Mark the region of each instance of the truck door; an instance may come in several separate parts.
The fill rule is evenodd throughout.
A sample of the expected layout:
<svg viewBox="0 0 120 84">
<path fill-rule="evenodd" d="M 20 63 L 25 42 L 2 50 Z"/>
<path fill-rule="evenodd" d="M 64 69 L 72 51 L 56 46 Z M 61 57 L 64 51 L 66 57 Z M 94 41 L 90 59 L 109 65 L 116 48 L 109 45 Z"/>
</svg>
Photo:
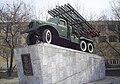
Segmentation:
<svg viewBox="0 0 120 84">
<path fill-rule="evenodd" d="M 63 19 L 59 19 L 58 28 L 60 36 L 64 38 L 67 38 L 67 22 Z"/>
</svg>

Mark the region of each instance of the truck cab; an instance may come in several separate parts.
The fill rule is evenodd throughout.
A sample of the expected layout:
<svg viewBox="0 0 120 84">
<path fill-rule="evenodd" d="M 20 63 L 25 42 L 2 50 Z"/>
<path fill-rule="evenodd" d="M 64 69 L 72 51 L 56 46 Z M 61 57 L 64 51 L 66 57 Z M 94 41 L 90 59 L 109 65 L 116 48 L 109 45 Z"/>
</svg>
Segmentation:
<svg viewBox="0 0 120 84">
<path fill-rule="evenodd" d="M 67 21 L 64 19 L 58 17 L 56 18 L 51 18 L 47 21 L 50 22 L 56 22 L 54 23 L 58 25 L 55 27 L 58 32 L 60 37 L 71 41 L 77 43 L 79 43 L 79 38 L 75 35 L 77 34 L 73 33 L 73 31 L 72 26 L 68 25 Z M 55 21 L 55 19 L 56 19 L 56 20 Z"/>
<path fill-rule="evenodd" d="M 52 25 L 58 32 L 60 37 L 65 38 L 67 38 L 67 32 L 68 28 L 67 30 L 68 24 L 67 26 L 67 21 L 61 18 L 57 17 L 53 18 L 48 19 L 48 22 L 54 23 L 56 24 Z"/>
</svg>

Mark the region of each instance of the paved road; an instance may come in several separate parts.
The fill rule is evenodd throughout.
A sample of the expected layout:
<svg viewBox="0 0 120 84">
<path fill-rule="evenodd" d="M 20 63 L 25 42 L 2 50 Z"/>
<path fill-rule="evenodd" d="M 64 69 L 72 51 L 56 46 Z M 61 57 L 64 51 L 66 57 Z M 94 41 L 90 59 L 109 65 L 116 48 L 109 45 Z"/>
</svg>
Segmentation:
<svg viewBox="0 0 120 84">
<path fill-rule="evenodd" d="M 86 84 L 120 84 L 120 77 L 115 77 L 107 76 L 105 79 L 93 82 L 89 83 Z"/>
<path fill-rule="evenodd" d="M 120 84 L 120 77 L 113 77 L 107 76 L 105 79 L 93 82 L 89 83 L 84 83 L 87 84 Z M 18 78 L 14 78 L 12 79 L 0 79 L 0 84 L 18 84 Z"/>
</svg>

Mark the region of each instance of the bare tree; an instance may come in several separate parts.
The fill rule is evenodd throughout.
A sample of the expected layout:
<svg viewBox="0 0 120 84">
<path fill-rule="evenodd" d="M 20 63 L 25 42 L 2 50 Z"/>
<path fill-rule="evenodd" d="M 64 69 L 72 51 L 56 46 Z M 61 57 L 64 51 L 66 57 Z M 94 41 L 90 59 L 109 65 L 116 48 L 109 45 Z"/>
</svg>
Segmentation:
<svg viewBox="0 0 120 84">
<path fill-rule="evenodd" d="M 93 21 L 97 20 L 97 14 L 95 12 L 91 11 L 91 12 L 86 14 L 85 16 L 88 21 Z"/>
<path fill-rule="evenodd" d="M 89 21 L 96 20 L 97 18 L 97 13 L 96 15 L 95 11 L 87 12 L 85 9 L 85 7 L 83 3 L 81 2 L 78 1 L 80 0 L 75 0 L 74 2 L 75 8 L 85 19 Z"/>
<path fill-rule="evenodd" d="M 112 13 L 114 17 L 115 20 L 120 20 L 120 0 L 116 1 L 118 0 L 114 1 L 116 0 L 112 0 L 112 2 L 110 2 Z"/>
<path fill-rule="evenodd" d="M 109 20 L 109 18 L 106 13 L 107 13 L 107 10 L 103 10 L 98 17 L 98 20 L 105 21 L 105 20 Z"/>
<path fill-rule="evenodd" d="M 76 11 L 80 13 L 82 16 L 86 18 L 86 14 L 88 13 L 85 13 L 85 7 L 83 3 L 78 0 L 76 0 L 72 3 L 74 3 Z"/>
<path fill-rule="evenodd" d="M 48 13 L 48 8 L 44 8 L 44 9 L 41 8 L 38 12 L 39 16 L 38 14 L 38 19 L 42 20 L 46 20 L 45 21 L 49 19 L 50 15 Z"/>
<path fill-rule="evenodd" d="M 16 3 L 11 4 L 13 5 L 6 4 L 6 6 L 0 8 L 0 20 L 1 24 L 0 24 L 2 28 L 1 31 L 3 43 L 0 45 L 3 47 L 8 51 L 10 51 L 9 56 L 10 54 L 10 59 L 8 65 L 7 64 L 8 68 L 7 72 L 10 77 L 13 71 L 14 65 L 13 67 L 13 62 L 14 48 L 21 46 L 18 42 L 18 45 L 16 42 L 20 39 L 21 39 L 20 31 L 27 25 L 27 21 L 28 22 L 30 17 L 29 16 L 29 10 L 26 9 L 28 9 L 26 4 L 22 2 L 18 2 Z"/>
<path fill-rule="evenodd" d="M 44 21 L 48 20 L 51 16 L 48 14 L 48 10 L 52 9 L 52 5 L 51 7 L 49 4 L 44 8 L 39 8 L 38 13 L 38 15 L 37 19 L 44 20 Z M 58 2 L 57 4 L 59 4 Z"/>
</svg>

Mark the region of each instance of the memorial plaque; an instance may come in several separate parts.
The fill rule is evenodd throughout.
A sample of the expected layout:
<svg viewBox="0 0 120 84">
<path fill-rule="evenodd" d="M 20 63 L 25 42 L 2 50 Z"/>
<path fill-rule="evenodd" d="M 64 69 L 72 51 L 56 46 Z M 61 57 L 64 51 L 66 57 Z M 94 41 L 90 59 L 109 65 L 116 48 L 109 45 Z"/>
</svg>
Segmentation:
<svg viewBox="0 0 120 84">
<path fill-rule="evenodd" d="M 23 54 L 21 55 L 23 67 L 24 75 L 30 76 L 34 74 L 33 73 L 31 61 L 30 54 Z"/>
</svg>

